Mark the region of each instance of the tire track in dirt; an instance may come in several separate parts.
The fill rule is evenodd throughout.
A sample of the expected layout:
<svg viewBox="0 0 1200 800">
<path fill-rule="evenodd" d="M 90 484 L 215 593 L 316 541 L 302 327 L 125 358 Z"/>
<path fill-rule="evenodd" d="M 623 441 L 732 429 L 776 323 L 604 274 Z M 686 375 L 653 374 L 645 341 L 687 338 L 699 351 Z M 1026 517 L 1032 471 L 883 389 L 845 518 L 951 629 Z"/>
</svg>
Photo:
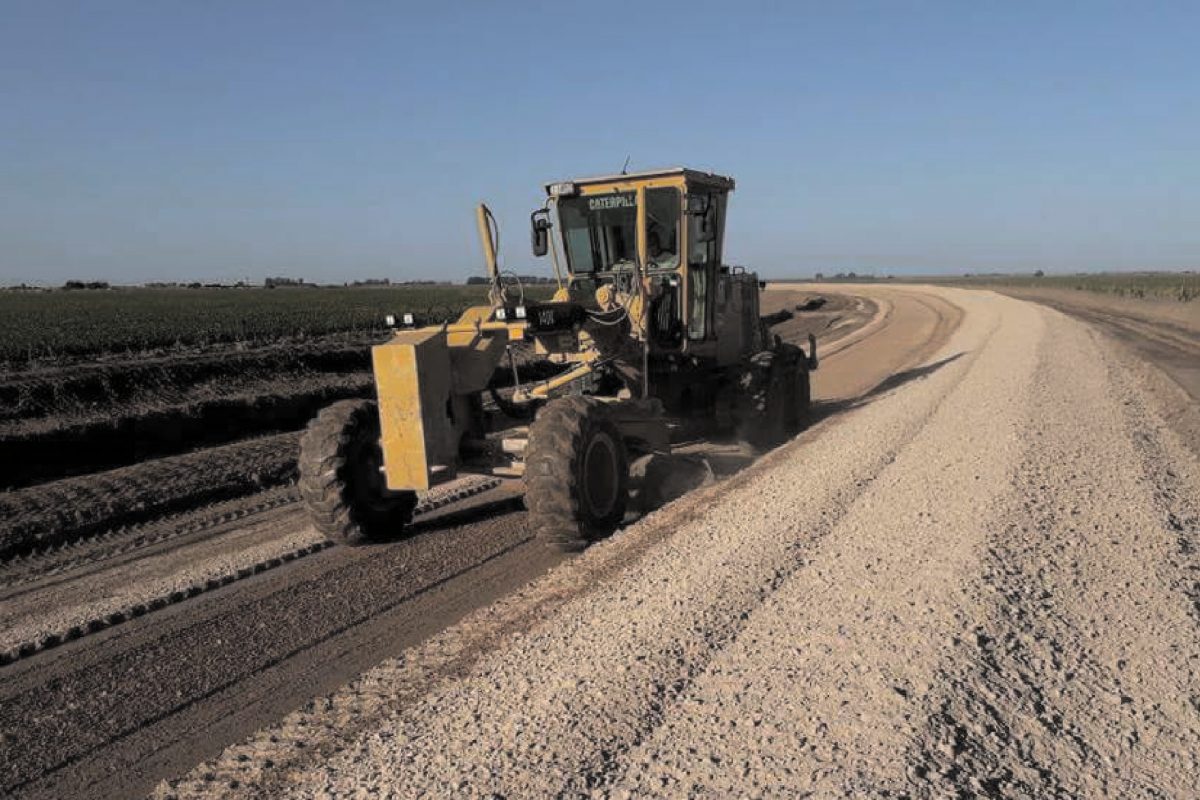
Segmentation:
<svg viewBox="0 0 1200 800">
<path fill-rule="evenodd" d="M 185 537 L 219 535 L 220 526 L 298 502 L 298 495 L 294 487 L 284 486 L 258 493 L 249 501 L 244 498 L 221 502 L 180 516 L 109 530 L 94 536 L 71 541 L 7 561 L 0 565 L 0 602 L 12 599 L 32 590 L 24 586 L 36 582 L 39 589 L 58 583 L 79 579 L 93 570 L 112 566 L 126 557 L 136 557 L 149 554 L 157 545 Z"/>
<path fill-rule="evenodd" d="M 205 728 L 217 728 L 243 708 L 248 694 L 257 703 L 278 701 L 270 694 L 292 692 L 310 680 L 304 671 L 315 663 L 336 674 L 348 668 L 338 662 L 361 643 L 340 641 L 346 632 L 365 627 L 364 635 L 396 637 L 387 620 L 413 605 L 432 620 L 443 585 L 528 543 L 529 537 L 512 511 L 489 521 L 483 531 L 474 520 L 452 520 L 424 535 L 385 547 L 328 549 L 320 559 L 307 559 L 246 579 L 6 668 L 10 672 L 0 693 L 0 728 L 7 736 L 0 754 L 1 785 L 9 795 L 40 776 L 51 773 L 35 795 L 61 798 L 70 792 L 58 782 L 71 782 L 71 767 L 116 740 L 134 744 L 143 756 L 169 749 L 155 723 L 199 711 Z M 91 765 L 90 778 L 121 783 L 137 775 L 113 771 L 113 752 Z M 253 679 L 280 663 L 297 661 L 290 674 L 274 676 L 266 688 Z M 35 667 L 39 658 L 61 656 L 49 670 Z M 79 796 L 96 797 L 96 790 L 79 786 Z M 107 793 L 125 797 L 133 792 L 123 786 Z"/>
<path fill-rule="evenodd" d="M 289 488 L 251 506 L 215 514 L 187 515 L 181 520 L 167 521 L 131 540 L 121 539 L 119 553 L 137 550 L 127 562 L 152 556 L 145 546 L 161 542 L 176 550 L 188 545 L 195 550 L 213 538 L 226 536 L 206 559 L 196 555 L 183 569 L 143 580 L 145 585 L 128 586 L 128 578 L 122 577 L 123 591 L 100 579 L 90 583 L 82 572 L 0 594 L 0 666 L 123 623 L 283 565 L 333 546 L 309 526 L 301 510 L 284 508 L 295 501 L 295 492 Z M 418 524 L 453 504 L 501 488 L 501 479 L 478 479 L 447 486 L 426 496 L 414 511 L 414 521 Z M 283 523 L 297 531 L 293 535 L 267 539 L 249 548 L 234 548 L 230 532 L 240 534 L 239 528 L 279 525 Z M 58 587 L 74 581 L 74 603 L 67 599 L 72 595 Z M 243 516 L 257 516 L 247 525 Z"/>
</svg>

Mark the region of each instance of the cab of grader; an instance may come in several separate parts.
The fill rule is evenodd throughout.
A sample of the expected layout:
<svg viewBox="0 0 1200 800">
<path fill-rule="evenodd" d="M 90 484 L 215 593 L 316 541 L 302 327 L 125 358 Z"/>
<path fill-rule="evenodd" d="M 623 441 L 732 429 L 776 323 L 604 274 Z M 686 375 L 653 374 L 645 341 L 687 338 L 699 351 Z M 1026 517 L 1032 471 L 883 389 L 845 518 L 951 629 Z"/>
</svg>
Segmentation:
<svg viewBox="0 0 1200 800">
<path fill-rule="evenodd" d="M 546 185 L 546 203 L 530 216 L 533 255 L 550 255 L 557 287 L 550 301 L 527 300 L 519 280 L 497 267 L 495 222 L 485 205 L 478 206 L 477 221 L 490 284 L 488 304 L 466 309 L 457 321 L 415 328 L 412 315 L 402 314 L 391 339 L 372 348 L 377 401 L 341 401 L 321 411 L 301 437 L 299 489 L 317 528 L 336 541 L 353 544 L 398 535 L 424 493 L 476 476 L 520 482 L 537 534 L 562 549 L 577 550 L 615 530 L 625 516 L 631 492 L 639 490 L 629 468 L 635 460 L 670 456 L 672 441 L 707 433 L 736 432 L 761 450 L 800 430 L 810 403 L 809 371 L 817 367 L 814 339 L 808 350 L 771 338 L 760 316 L 758 275 L 721 264 L 725 216 L 733 179 L 685 167 L 557 182 Z"/>
</svg>

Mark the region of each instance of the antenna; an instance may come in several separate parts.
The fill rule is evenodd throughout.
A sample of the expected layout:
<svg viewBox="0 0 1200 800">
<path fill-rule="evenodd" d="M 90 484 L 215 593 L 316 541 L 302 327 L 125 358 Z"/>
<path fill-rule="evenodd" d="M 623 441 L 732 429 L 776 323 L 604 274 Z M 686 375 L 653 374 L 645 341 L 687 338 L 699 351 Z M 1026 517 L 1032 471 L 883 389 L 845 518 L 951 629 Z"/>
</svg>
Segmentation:
<svg viewBox="0 0 1200 800">
<path fill-rule="evenodd" d="M 627 156 L 627 157 L 621 170 L 621 175 L 627 174 L 628 167 L 632 156 Z"/>
</svg>

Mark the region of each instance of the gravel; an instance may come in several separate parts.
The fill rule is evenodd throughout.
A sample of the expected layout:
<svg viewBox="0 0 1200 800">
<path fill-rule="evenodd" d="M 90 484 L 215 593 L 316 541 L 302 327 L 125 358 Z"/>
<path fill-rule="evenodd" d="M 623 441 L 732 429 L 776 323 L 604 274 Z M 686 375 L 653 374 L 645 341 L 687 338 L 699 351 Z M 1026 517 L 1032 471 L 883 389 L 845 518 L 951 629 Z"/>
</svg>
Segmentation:
<svg viewBox="0 0 1200 800">
<path fill-rule="evenodd" d="M 1200 651 L 1195 545 L 1200 528 L 1200 468 L 1110 346 L 1085 326 L 1049 310 L 987 293 L 913 289 L 951 300 L 965 311 L 960 328 L 927 365 L 855 409 L 771 454 L 733 480 L 693 493 L 430 640 L 158 791 L 159 796 L 597 796 L 1002 796 L 1190 796 L 1200 763 L 1200 695 L 1193 670 Z M 445 669 L 484 630 L 495 646 L 463 669 Z M 505 635 L 506 625 L 521 615 L 541 618 L 521 635 Z"/>
</svg>

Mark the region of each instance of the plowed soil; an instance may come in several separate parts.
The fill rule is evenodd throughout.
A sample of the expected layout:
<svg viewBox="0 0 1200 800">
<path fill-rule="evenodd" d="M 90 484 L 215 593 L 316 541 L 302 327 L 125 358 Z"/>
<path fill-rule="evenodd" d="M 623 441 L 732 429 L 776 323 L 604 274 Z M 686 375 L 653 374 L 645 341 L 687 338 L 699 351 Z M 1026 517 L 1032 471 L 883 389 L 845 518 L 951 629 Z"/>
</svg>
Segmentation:
<svg viewBox="0 0 1200 800">
<path fill-rule="evenodd" d="M 0 487 L 14 489 L 72 476 L 102 471 L 273 433 L 299 430 L 322 407 L 341 398 L 367 396 L 373 388 L 369 371 L 369 343 L 364 341 L 352 347 L 341 336 L 322 343 L 264 347 L 257 350 L 146 359 L 134 356 L 87 365 L 42 369 L 0 377 Z"/>
</svg>

